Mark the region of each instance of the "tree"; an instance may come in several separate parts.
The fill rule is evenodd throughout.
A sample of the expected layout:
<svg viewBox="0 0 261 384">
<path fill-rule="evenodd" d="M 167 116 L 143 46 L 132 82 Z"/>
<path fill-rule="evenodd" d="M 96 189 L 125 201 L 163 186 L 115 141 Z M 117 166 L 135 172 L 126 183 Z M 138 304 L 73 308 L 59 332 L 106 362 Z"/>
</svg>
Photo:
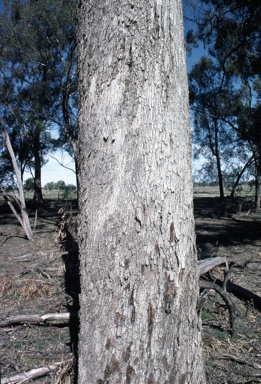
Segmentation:
<svg viewBox="0 0 261 384">
<path fill-rule="evenodd" d="M 26 1 L 17 0 L 4 3 L 4 12 L 0 17 L 0 46 L 2 54 L 0 60 L 0 105 L 6 124 L 9 128 L 10 138 L 12 139 L 11 130 L 15 131 L 17 137 L 22 138 L 19 144 L 23 143 L 26 135 L 27 143 L 27 151 L 24 152 L 24 145 L 18 145 L 19 155 L 23 161 L 20 166 L 21 170 L 30 163 L 30 167 L 35 169 L 35 194 L 34 199 L 37 203 L 42 201 L 41 186 L 41 167 L 44 162 L 44 157 L 48 151 L 52 150 L 54 142 L 50 140 L 47 129 L 60 129 L 60 140 L 55 141 L 57 145 L 63 145 L 67 150 L 71 145 L 76 158 L 77 144 L 77 65 L 76 42 L 76 1 L 53 0 L 52 2 L 44 0 L 34 1 Z M 28 137 L 30 137 L 31 151 L 28 151 Z"/>
<path fill-rule="evenodd" d="M 207 171 L 208 177 L 213 169 L 212 165 L 215 161 L 216 176 L 216 181 L 218 182 L 221 200 L 224 198 L 224 184 L 228 175 L 231 183 L 231 177 L 233 173 L 232 189 L 231 193 L 234 194 L 235 189 L 247 168 L 252 163 L 249 160 L 249 148 L 239 131 L 235 126 L 234 121 L 239 114 L 239 109 L 234 107 L 239 102 L 242 91 L 234 90 L 233 83 L 228 79 L 224 80 L 224 74 L 214 63 L 210 57 L 202 57 L 192 68 L 189 74 L 190 104 L 194 119 L 193 134 L 193 142 L 198 146 L 194 156 L 204 155 L 207 164 L 203 164 L 202 170 Z"/>
<path fill-rule="evenodd" d="M 56 182 L 55 185 L 55 189 L 61 190 L 65 189 L 66 185 L 66 183 L 62 180 L 60 180 Z"/>
<path fill-rule="evenodd" d="M 28 178 L 24 183 L 23 187 L 25 191 L 29 191 L 29 192 L 33 190 L 34 188 L 34 179 L 32 178 Z"/>
<path fill-rule="evenodd" d="M 228 90 L 226 115 L 223 114 L 223 122 L 227 128 L 232 128 L 240 143 L 240 147 L 247 147 L 248 154 L 244 150 L 244 158 L 240 159 L 242 167 L 237 176 L 252 167 L 254 158 L 255 176 L 255 201 L 256 209 L 260 209 L 261 167 L 259 149 L 261 149 L 260 136 L 254 127 L 256 119 L 255 114 L 260 108 L 260 82 L 261 52 L 260 35 L 261 29 L 260 16 L 261 6 L 258 0 L 236 0 L 228 1 L 202 0 L 201 6 L 195 9 L 193 20 L 196 24 L 196 29 L 187 32 L 187 42 L 195 47 L 197 40 L 201 40 L 215 63 L 217 75 L 221 77 L 220 89 L 224 91 L 228 81 L 230 86 Z M 227 107 L 231 109 L 230 114 Z M 241 124 L 242 120 L 246 123 Z"/>
<path fill-rule="evenodd" d="M 139 0 L 126 2 L 80 1 L 78 38 L 79 50 L 79 83 L 80 105 L 79 128 L 79 236 L 81 267 L 81 324 L 79 352 L 79 383 L 205 383 L 201 350 L 200 323 L 196 308 L 198 293 L 198 274 L 196 258 L 191 167 L 191 147 L 188 104 L 188 95 L 182 20 L 181 1 L 168 1 Z"/>
<path fill-rule="evenodd" d="M 49 190 L 47 191 L 51 191 L 55 189 L 55 183 L 53 182 L 49 182 L 45 184 L 44 189 Z"/>
</svg>

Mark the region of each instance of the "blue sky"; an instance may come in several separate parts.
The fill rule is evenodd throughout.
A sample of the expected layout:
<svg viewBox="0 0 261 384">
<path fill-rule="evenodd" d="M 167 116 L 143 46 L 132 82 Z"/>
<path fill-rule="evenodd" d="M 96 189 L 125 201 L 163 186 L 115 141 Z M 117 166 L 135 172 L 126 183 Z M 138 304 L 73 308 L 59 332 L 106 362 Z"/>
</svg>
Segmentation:
<svg viewBox="0 0 261 384">
<path fill-rule="evenodd" d="M 74 172 L 63 167 L 53 158 L 49 156 L 49 161 L 42 168 L 42 186 L 49 182 L 63 180 L 67 184 L 71 184 L 76 185 L 76 177 Z M 53 156 L 61 163 L 65 166 L 74 170 L 75 170 L 74 163 L 73 159 L 65 152 L 61 152 L 57 151 Z M 24 176 L 24 180 L 33 176 L 30 173 L 26 172 Z"/>
</svg>

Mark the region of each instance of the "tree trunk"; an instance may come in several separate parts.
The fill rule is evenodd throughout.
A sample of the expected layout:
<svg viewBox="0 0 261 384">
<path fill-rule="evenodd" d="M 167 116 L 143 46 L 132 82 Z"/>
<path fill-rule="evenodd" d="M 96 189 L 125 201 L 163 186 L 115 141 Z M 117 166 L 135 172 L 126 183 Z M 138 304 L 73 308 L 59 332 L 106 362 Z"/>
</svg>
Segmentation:
<svg viewBox="0 0 261 384">
<path fill-rule="evenodd" d="M 219 147 L 218 128 L 218 124 L 216 118 L 214 122 L 215 148 L 215 152 L 217 168 L 218 176 L 218 182 L 219 186 L 220 198 L 222 200 L 224 199 L 224 195 L 223 176 L 221 167 L 221 163 Z"/>
<path fill-rule="evenodd" d="M 261 135 L 259 131 L 258 130 L 257 141 L 257 153 L 255 162 L 256 168 L 255 188 L 255 211 L 258 211 L 260 208 L 260 204 L 261 184 Z"/>
<path fill-rule="evenodd" d="M 260 208 L 260 203 L 261 185 L 261 173 L 258 169 L 255 180 L 255 211 L 258 211 Z"/>
<path fill-rule="evenodd" d="M 81 324 L 79 352 L 79 384 L 92 383 L 205 383 L 201 350 L 200 320 L 196 311 L 198 292 L 198 272 L 196 256 L 192 192 L 190 127 L 189 122 L 187 79 L 183 35 L 181 1 L 151 0 L 106 2 L 92 0 L 79 2 L 79 83 L 80 99 L 79 122 L 79 234 L 81 269 Z"/>
<path fill-rule="evenodd" d="M 254 162 L 254 159 L 253 154 L 249 159 L 244 165 L 238 174 L 236 179 L 233 185 L 231 190 L 230 197 L 233 198 L 235 197 L 235 193 L 241 179 L 244 173 L 249 166 Z"/>
<path fill-rule="evenodd" d="M 34 143 L 34 166 L 35 170 L 34 183 L 34 192 L 33 201 L 38 205 L 42 205 L 44 201 L 43 198 L 42 192 L 41 177 L 41 168 L 40 147 L 40 135 L 37 131 L 35 134 Z"/>
</svg>

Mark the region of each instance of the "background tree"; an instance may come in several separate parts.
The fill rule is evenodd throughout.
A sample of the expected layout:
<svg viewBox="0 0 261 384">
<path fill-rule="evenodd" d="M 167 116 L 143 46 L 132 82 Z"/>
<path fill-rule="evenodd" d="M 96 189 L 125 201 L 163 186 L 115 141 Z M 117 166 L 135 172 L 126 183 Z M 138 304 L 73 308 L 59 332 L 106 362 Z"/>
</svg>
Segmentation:
<svg viewBox="0 0 261 384">
<path fill-rule="evenodd" d="M 116 2 L 80 1 L 78 42 L 79 46 L 79 82 L 80 96 L 79 137 L 79 173 L 80 199 L 79 236 L 81 267 L 81 323 L 79 355 L 79 383 L 115 382 L 142 383 L 205 383 L 201 350 L 199 319 L 196 310 L 198 282 L 193 214 L 191 168 L 191 147 L 189 123 L 187 81 L 183 35 L 181 1 L 164 1 L 145 0 L 125 2 L 121 0 Z"/>
<path fill-rule="evenodd" d="M 34 188 L 34 180 L 33 178 L 29 178 L 24 182 L 23 186 L 24 190 L 29 192 L 33 190 Z"/>
<path fill-rule="evenodd" d="M 220 89 L 227 92 L 224 98 L 222 117 L 227 130 L 235 137 L 236 134 L 239 145 L 244 147 L 243 158 L 240 159 L 242 167 L 236 178 L 244 171 L 253 166 L 252 158 L 254 159 L 256 187 L 256 209 L 260 206 L 259 197 L 260 171 L 258 149 L 260 146 L 258 142 L 258 135 L 249 135 L 247 125 L 244 128 L 240 121 L 249 121 L 249 117 L 252 116 L 250 120 L 253 121 L 253 111 L 259 109 L 260 101 L 260 81 L 261 55 L 260 34 L 261 30 L 260 15 L 261 7 L 259 1 L 241 0 L 237 0 L 226 2 L 220 2 L 213 0 L 203 0 L 201 6 L 194 8 L 194 15 L 189 19 L 195 22 L 195 29 L 187 32 L 187 42 L 194 46 L 199 39 L 204 45 L 212 59 L 216 68 L 216 75 L 221 78 Z"/>
<path fill-rule="evenodd" d="M 66 183 L 62 180 L 60 180 L 56 182 L 55 185 L 55 189 L 61 190 L 65 189 L 66 185 Z"/>
<path fill-rule="evenodd" d="M 242 137 L 238 128 L 234 123 L 235 117 L 238 113 L 238 109 L 235 111 L 235 106 L 240 98 L 240 92 L 235 90 L 230 78 L 224 80 L 224 74 L 214 63 L 210 57 L 203 57 L 192 68 L 189 75 L 190 99 L 190 104 L 194 119 L 193 130 L 193 140 L 196 148 L 195 153 L 195 157 L 202 154 L 207 160 L 207 164 L 203 164 L 202 169 L 207 177 L 213 174 L 214 178 L 210 181 L 215 181 L 219 184 L 220 197 L 224 199 L 224 183 L 226 186 L 228 174 L 230 179 L 231 189 L 231 194 L 233 195 L 238 184 L 244 173 L 251 162 L 250 148 Z M 215 163 L 216 172 L 213 173 L 213 164 Z"/>
<path fill-rule="evenodd" d="M 25 134 L 31 138 L 31 152 L 26 151 L 28 158 L 24 160 L 25 165 L 34 162 L 35 176 L 35 200 L 41 200 L 41 178 L 40 171 L 46 154 L 53 146 L 54 142 L 50 141 L 50 137 L 47 133 L 47 129 L 60 129 L 60 138 L 55 145 L 63 146 L 67 149 L 71 146 L 70 152 L 76 153 L 77 129 L 77 74 L 76 51 L 76 1 L 69 2 L 61 0 L 49 1 L 45 0 L 35 1 L 21 1 L 17 0 L 5 3 L 4 12 L 1 16 L 0 31 L 2 46 L 2 57 L 0 63 L 1 74 L 0 85 L 0 100 L 2 113 L 9 128 L 10 132 L 22 132 L 18 135 L 24 139 Z M 23 153 L 23 146 L 18 148 Z"/>
</svg>

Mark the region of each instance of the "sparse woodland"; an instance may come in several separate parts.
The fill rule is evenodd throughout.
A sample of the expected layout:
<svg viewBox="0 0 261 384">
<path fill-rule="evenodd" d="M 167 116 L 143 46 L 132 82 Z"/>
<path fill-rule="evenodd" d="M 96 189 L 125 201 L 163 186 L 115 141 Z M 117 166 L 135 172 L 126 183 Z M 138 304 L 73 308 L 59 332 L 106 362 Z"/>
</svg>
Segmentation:
<svg viewBox="0 0 261 384">
<path fill-rule="evenodd" d="M 0 108 L 1 112 L 0 161 L 0 383 L 73 384 L 126 382 L 131 383 L 243 384 L 261 382 L 261 233 L 260 192 L 261 188 L 260 81 L 260 2 L 244 0 L 227 2 L 202 0 L 199 7 L 195 2 L 183 1 L 187 50 L 203 45 L 207 54 L 190 68 L 187 83 L 181 2 L 149 0 L 109 2 L 81 1 L 77 12 L 77 1 L 54 0 L 4 2 L 0 20 Z M 42 198 L 41 168 L 58 148 L 67 151 L 75 160 L 78 200 L 68 200 L 69 194 L 55 201 Z M 195 160 L 206 158 L 195 177 L 200 189 L 193 198 L 189 102 L 193 119 L 192 136 Z M 33 199 L 25 201 L 22 184 L 26 169 L 32 173 Z M 249 193 L 240 197 L 245 185 L 249 185 Z M 212 185 L 218 185 L 218 194 Z"/>
</svg>

